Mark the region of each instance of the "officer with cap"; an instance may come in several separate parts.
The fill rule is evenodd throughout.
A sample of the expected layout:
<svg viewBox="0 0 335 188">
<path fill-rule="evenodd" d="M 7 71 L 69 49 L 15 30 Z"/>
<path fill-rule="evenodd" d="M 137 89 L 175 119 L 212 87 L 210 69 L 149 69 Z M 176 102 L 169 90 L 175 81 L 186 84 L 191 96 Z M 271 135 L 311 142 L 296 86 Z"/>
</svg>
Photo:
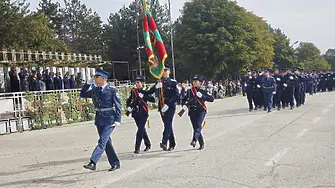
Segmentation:
<svg viewBox="0 0 335 188">
<path fill-rule="evenodd" d="M 105 150 L 110 165 L 111 165 L 110 171 L 114 171 L 120 168 L 120 162 L 114 149 L 110 136 L 115 128 L 115 126 L 119 126 L 121 121 L 122 111 L 121 103 L 117 95 L 117 89 L 110 87 L 107 81 L 109 74 L 100 68 L 96 68 L 96 75 L 85 84 L 81 90 L 80 97 L 85 98 L 92 98 L 93 103 L 96 109 L 95 123 L 99 136 L 98 144 L 94 150 L 89 163 L 83 167 L 92 170 L 96 170 L 96 165 L 98 161 Z"/>
<path fill-rule="evenodd" d="M 193 128 L 193 135 L 192 142 L 189 144 L 194 147 L 196 146 L 196 142 L 199 141 L 199 146 L 200 144 L 199 150 L 202 150 L 204 147 L 204 140 L 201 132 L 202 130 L 202 126 L 204 122 L 205 116 L 207 112 L 207 108 L 205 102 L 205 101 L 212 102 L 214 101 L 214 97 L 208 94 L 208 92 L 205 87 L 201 87 L 204 82 L 204 77 L 200 75 L 196 75 L 193 79 L 192 88 L 187 90 L 187 93 L 185 97 L 182 101 L 183 109 L 186 110 L 188 109 L 188 114 L 190 118 Z"/>
<path fill-rule="evenodd" d="M 294 97 L 295 87 L 297 79 L 293 73 L 291 72 L 287 72 L 284 77 L 285 81 L 284 86 L 286 90 L 286 103 L 290 105 L 290 109 L 293 110 L 294 106 Z"/>
<path fill-rule="evenodd" d="M 300 73 L 298 68 L 297 68 L 292 71 L 294 72 L 295 86 L 294 97 L 296 101 L 296 107 L 300 107 L 301 105 L 301 93 L 302 85 Z"/>
<path fill-rule="evenodd" d="M 280 110 L 281 108 L 281 104 L 283 91 L 284 89 L 283 83 L 282 79 L 283 81 L 282 75 L 279 74 L 279 69 L 277 68 L 274 69 L 274 74 L 273 76 L 276 82 L 276 93 L 273 97 L 273 107 L 277 106 L 277 110 Z"/>
<path fill-rule="evenodd" d="M 137 154 L 140 152 L 140 148 L 142 140 L 144 140 L 145 147 L 144 151 L 148 151 L 151 147 L 151 145 L 148 134 L 147 133 L 145 127 L 147 120 L 149 116 L 149 108 L 147 102 L 155 102 L 155 98 L 150 95 L 148 95 L 144 89 L 146 80 L 144 76 L 139 76 L 135 79 L 136 83 L 136 87 L 131 90 L 130 95 L 126 103 L 128 116 L 130 112 L 131 113 L 134 120 L 138 129 L 136 134 L 136 138 L 135 147 L 134 153 Z"/>
<path fill-rule="evenodd" d="M 179 92 L 177 88 L 177 82 L 169 77 L 170 73 L 170 67 L 167 66 L 166 65 L 160 82 L 156 83 L 148 92 L 148 94 L 152 94 L 156 92 L 158 92 L 159 97 L 160 96 L 160 92 L 158 91 L 162 89 L 163 97 L 163 101 L 159 100 L 158 107 L 159 112 L 160 110 L 162 120 L 163 120 L 164 125 L 164 129 L 162 141 L 159 146 L 165 151 L 171 151 L 175 148 L 176 144 L 172 124 L 174 116 L 176 109 L 176 105 L 178 98 Z M 169 140 L 169 148 L 167 148 L 167 143 Z"/>
<path fill-rule="evenodd" d="M 244 86 L 246 94 L 247 94 L 247 98 L 249 106 L 249 111 L 252 111 L 253 109 L 253 101 L 255 93 L 256 87 L 256 79 L 253 75 L 252 77 L 252 73 L 249 69 L 248 71 L 248 75 L 244 77 L 243 76 L 242 82 Z"/>
<path fill-rule="evenodd" d="M 266 109 L 269 114 L 271 111 L 273 98 L 273 94 L 276 94 L 276 83 L 275 79 L 271 76 L 269 74 L 269 70 L 267 69 L 265 69 L 263 75 L 263 84 L 262 86 L 264 94 L 264 109 L 265 111 Z"/>
</svg>

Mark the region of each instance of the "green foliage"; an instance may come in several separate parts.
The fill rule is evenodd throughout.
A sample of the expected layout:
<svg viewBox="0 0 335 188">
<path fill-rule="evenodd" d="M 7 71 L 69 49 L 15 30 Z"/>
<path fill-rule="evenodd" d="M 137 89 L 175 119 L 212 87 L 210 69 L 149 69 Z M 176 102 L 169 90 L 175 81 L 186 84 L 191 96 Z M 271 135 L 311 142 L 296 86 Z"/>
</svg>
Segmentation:
<svg viewBox="0 0 335 188">
<path fill-rule="evenodd" d="M 290 41 L 288 37 L 279 29 L 274 29 L 270 27 L 270 32 L 275 41 L 274 46 L 274 51 L 275 55 L 273 61 L 276 67 L 289 68 L 290 68 L 297 64 L 297 58 L 295 54 L 294 48 L 290 45 Z"/>
<path fill-rule="evenodd" d="M 185 3 L 182 15 L 175 24 L 175 35 L 177 66 L 178 71 L 183 72 L 182 76 L 187 75 L 187 77 L 193 74 L 203 74 L 209 78 L 227 76 L 236 78 L 243 68 L 250 67 L 259 68 L 272 66 L 273 52 L 273 40 L 268 31 L 268 26 L 262 19 L 240 7 L 234 1 L 222 0 L 215 0 L 211 1 L 201 0 L 193 1 Z"/>
<path fill-rule="evenodd" d="M 324 59 L 327 60 L 327 61 L 330 65 L 332 70 L 334 71 L 335 69 L 335 49 L 328 49 L 324 55 L 323 56 Z"/>
<path fill-rule="evenodd" d="M 307 71 L 318 70 L 322 70 L 326 71 L 331 69 L 331 67 L 328 63 L 327 60 L 323 59 L 320 54 L 320 50 L 312 43 L 306 42 L 301 42 L 299 46 L 296 50 L 297 50 L 298 65 L 300 68 L 304 68 Z"/>
</svg>

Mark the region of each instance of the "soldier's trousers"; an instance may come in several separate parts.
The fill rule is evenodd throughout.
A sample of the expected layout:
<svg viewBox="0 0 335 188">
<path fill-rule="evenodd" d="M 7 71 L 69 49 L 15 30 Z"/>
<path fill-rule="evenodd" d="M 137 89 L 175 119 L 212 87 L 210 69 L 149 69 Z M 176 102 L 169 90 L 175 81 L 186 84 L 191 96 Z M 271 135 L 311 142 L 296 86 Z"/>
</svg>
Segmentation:
<svg viewBox="0 0 335 188">
<path fill-rule="evenodd" d="M 294 96 L 295 99 L 298 106 L 302 105 L 301 104 L 301 88 L 299 87 L 295 87 Z"/>
<path fill-rule="evenodd" d="M 264 103 L 265 101 L 264 105 L 264 109 L 267 109 L 268 111 L 271 110 L 272 106 L 273 97 L 273 93 L 271 92 L 265 92 L 264 90 Z"/>
<path fill-rule="evenodd" d="M 105 151 L 110 165 L 113 166 L 120 166 L 120 162 L 119 160 L 112 144 L 112 141 L 110 137 L 115 127 L 110 126 L 112 125 L 108 125 L 106 126 L 97 126 L 97 129 L 99 136 L 98 144 L 94 150 L 91 157 L 90 161 L 96 164 L 100 158 L 103 152 Z"/>
<path fill-rule="evenodd" d="M 262 104 L 263 98 L 264 98 L 263 93 L 261 89 L 257 89 L 255 93 L 255 105 L 256 107 L 260 107 L 264 104 Z"/>
<path fill-rule="evenodd" d="M 169 107 L 169 108 L 164 114 L 164 116 L 161 112 L 161 117 L 163 121 L 164 125 L 164 130 L 163 134 L 162 143 L 165 145 L 167 145 L 168 140 L 169 141 L 169 145 L 170 147 L 174 147 L 176 144 L 174 135 L 173 128 L 172 124 L 174 116 L 176 110 L 176 106 L 171 106 L 173 107 Z"/>
<path fill-rule="evenodd" d="M 135 150 L 139 150 L 143 139 L 145 146 L 151 146 L 150 140 L 145 127 L 148 117 L 147 115 L 142 115 L 138 114 L 138 116 L 135 116 L 134 119 L 138 129 L 136 135 Z"/>
<path fill-rule="evenodd" d="M 206 113 L 206 111 L 189 111 L 189 114 L 190 118 L 193 128 L 193 136 L 192 141 L 199 141 L 200 146 L 201 145 L 204 145 L 204 141 L 203 136 L 201 132 L 202 131 L 202 127 Z"/>
<path fill-rule="evenodd" d="M 276 93 L 273 97 L 273 103 L 275 104 L 272 104 L 278 107 L 276 108 L 281 108 L 282 97 L 283 95 L 283 90 L 281 89 L 277 89 Z"/>
<path fill-rule="evenodd" d="M 253 105 L 254 95 L 254 91 L 252 90 L 246 90 L 247 98 L 249 106 L 249 109 L 253 109 Z"/>
<path fill-rule="evenodd" d="M 294 107 L 294 95 L 295 87 L 287 87 L 286 90 L 286 98 L 287 104 L 290 104 L 290 107 Z"/>
<path fill-rule="evenodd" d="M 301 98 L 300 101 L 301 99 L 301 104 L 305 104 L 306 95 L 306 91 L 305 87 L 302 87 L 301 90 L 301 96 L 300 94 Z"/>
</svg>

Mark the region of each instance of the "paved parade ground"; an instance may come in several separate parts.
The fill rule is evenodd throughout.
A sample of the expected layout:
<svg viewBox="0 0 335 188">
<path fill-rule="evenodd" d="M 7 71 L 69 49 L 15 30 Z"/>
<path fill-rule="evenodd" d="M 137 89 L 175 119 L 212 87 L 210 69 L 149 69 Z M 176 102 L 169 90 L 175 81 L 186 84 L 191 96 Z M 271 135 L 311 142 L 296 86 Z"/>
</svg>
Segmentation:
<svg viewBox="0 0 335 188">
<path fill-rule="evenodd" d="M 288 109 L 273 112 L 269 114 L 261 110 L 248 112 L 247 99 L 241 96 L 216 101 L 208 105 L 209 111 L 204 129 L 205 149 L 200 151 L 189 146 L 193 130 L 186 114 L 181 118 L 175 115 L 174 127 L 177 145 L 173 152 L 163 151 L 159 148 L 163 126 L 157 111 L 152 111 L 150 117 L 151 127 L 148 131 L 152 144 L 152 149 L 147 153 L 143 153 L 143 144 L 139 155 L 133 155 L 136 127 L 131 118 L 123 118 L 121 126 L 112 134 L 112 140 L 121 161 L 121 169 L 114 172 L 108 172 L 109 167 L 105 154 L 97 165 L 97 170 L 92 172 L 81 167 L 87 163 L 92 151 L 96 145 L 98 137 L 92 122 L 65 126 L 38 131 L 34 131 L 0 136 L 0 158 L 1 162 L 0 175 L 0 187 L 60 187 L 91 188 L 96 187 L 117 188 L 228 188 L 251 187 L 255 188 L 276 187 L 298 188 L 335 187 L 335 93 L 323 93 L 307 98 L 307 104 L 292 111 Z"/>
</svg>

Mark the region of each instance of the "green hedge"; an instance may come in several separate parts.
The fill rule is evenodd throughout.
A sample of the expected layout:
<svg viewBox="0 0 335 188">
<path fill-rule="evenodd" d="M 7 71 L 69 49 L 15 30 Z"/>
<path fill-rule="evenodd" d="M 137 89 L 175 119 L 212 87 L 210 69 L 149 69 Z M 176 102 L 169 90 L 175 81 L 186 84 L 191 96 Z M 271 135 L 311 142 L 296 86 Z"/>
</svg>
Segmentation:
<svg viewBox="0 0 335 188">
<path fill-rule="evenodd" d="M 32 123 L 31 125 L 32 129 L 41 129 L 56 126 L 60 126 L 65 124 L 83 122 L 93 120 L 95 113 L 95 109 L 91 99 L 84 99 L 79 96 L 79 91 L 68 92 L 60 93 L 56 91 L 52 93 L 36 93 L 28 92 L 25 97 L 26 101 L 25 105 L 27 114 L 30 118 Z M 131 87 L 118 87 L 118 94 L 122 105 L 125 113 L 126 107 L 126 101 L 130 93 Z M 149 103 L 150 109 L 157 109 L 157 99 L 155 103 Z"/>
</svg>

